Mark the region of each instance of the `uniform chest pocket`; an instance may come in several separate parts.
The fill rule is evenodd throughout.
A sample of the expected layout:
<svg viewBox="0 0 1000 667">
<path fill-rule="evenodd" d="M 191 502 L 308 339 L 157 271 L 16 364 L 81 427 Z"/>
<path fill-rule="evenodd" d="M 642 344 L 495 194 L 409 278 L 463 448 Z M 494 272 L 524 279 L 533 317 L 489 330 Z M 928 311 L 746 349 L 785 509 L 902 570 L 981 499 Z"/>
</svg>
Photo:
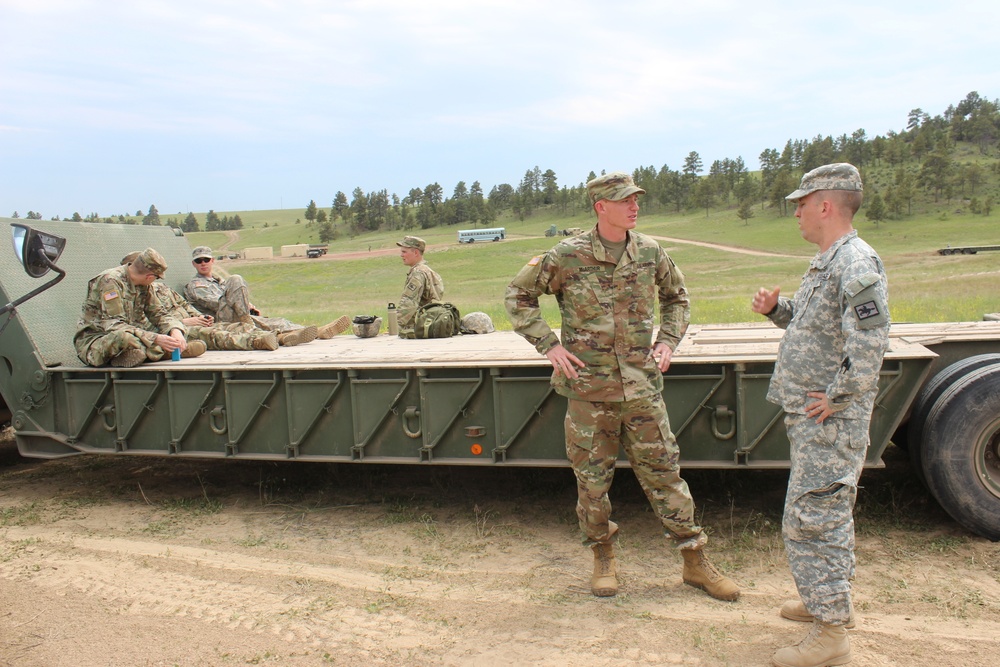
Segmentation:
<svg viewBox="0 0 1000 667">
<path fill-rule="evenodd" d="M 815 276 L 811 276 L 805 280 L 796 295 L 795 300 L 795 319 L 805 318 L 810 312 L 814 315 L 817 311 L 836 303 L 838 299 L 832 283 L 826 273 Z M 808 321 L 817 321 L 814 317 L 808 316 Z"/>
</svg>

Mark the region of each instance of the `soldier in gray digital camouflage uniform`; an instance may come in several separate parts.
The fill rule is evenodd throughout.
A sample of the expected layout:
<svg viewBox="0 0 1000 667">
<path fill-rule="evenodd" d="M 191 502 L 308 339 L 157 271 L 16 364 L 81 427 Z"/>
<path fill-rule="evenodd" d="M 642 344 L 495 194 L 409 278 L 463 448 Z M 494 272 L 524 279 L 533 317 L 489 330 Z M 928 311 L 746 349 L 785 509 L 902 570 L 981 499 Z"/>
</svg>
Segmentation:
<svg viewBox="0 0 1000 667">
<path fill-rule="evenodd" d="M 888 346 L 890 325 L 886 275 L 879 256 L 853 229 L 853 217 L 862 203 L 862 181 L 855 166 L 843 163 L 822 166 L 803 175 L 800 186 L 786 198 L 797 204 L 796 215 L 803 238 L 819 247 L 793 299 L 779 296 L 779 288 L 758 290 L 750 307 L 784 329 L 767 399 L 783 407 L 790 446 L 791 469 L 784 510 L 783 533 L 790 568 L 801 599 L 787 602 L 779 612 L 787 619 L 813 623 L 809 633 L 800 643 L 775 652 L 772 662 L 781 667 L 843 665 L 852 659 L 847 629 L 854 625 L 851 585 L 855 568 L 853 509 L 869 438 L 869 426 L 883 356 Z"/>
<path fill-rule="evenodd" d="M 320 327 L 296 324 L 284 318 L 263 317 L 250 300 L 249 288 L 242 276 L 236 275 L 220 278 L 214 274 L 214 256 L 210 247 L 200 245 L 192 251 L 192 264 L 197 273 L 185 286 L 184 295 L 188 302 L 204 314 L 212 316 L 217 324 L 236 322 L 252 325 L 260 329 L 275 332 L 280 345 L 291 346 L 307 343 L 317 339 L 329 339 L 347 330 L 350 326 L 350 320 L 346 315 Z"/>
<path fill-rule="evenodd" d="M 414 319 L 419 307 L 442 300 L 444 292 L 443 279 L 426 262 L 423 257 L 426 245 L 423 239 L 413 236 L 407 236 L 395 244 L 400 248 L 400 256 L 404 265 L 409 267 L 403 292 L 397 305 L 397 314 L 400 338 L 411 339 L 415 338 L 414 327 Z"/>
<path fill-rule="evenodd" d="M 157 279 L 162 277 L 167 268 L 166 260 L 155 250 L 147 247 L 130 263 L 109 269 L 90 280 L 77 331 L 74 337 L 74 346 L 80 359 L 89 366 L 100 366 L 110 362 L 111 366 L 129 368 L 147 361 L 157 361 L 169 356 L 174 349 L 180 349 L 183 357 L 193 357 L 204 353 L 206 346 L 202 341 L 194 341 L 189 345 L 186 339 L 187 328 L 175 315 L 164 310 L 149 287 Z"/>
<path fill-rule="evenodd" d="M 710 563 L 702 550 L 708 538 L 695 520 L 695 506 L 686 482 L 680 476 L 678 445 L 670 429 L 662 394 L 663 376 L 689 322 L 689 305 L 683 274 L 656 241 L 634 230 L 639 209 L 637 197 L 644 193 L 626 173 L 614 172 L 590 181 L 586 187 L 598 220 L 594 230 L 561 242 L 544 255 L 532 258 L 509 285 L 504 301 L 514 329 L 553 363 L 552 386 L 569 400 L 565 424 L 567 454 L 578 481 L 577 513 L 584 543 L 594 551 L 594 566 L 591 583 L 594 596 L 615 596 L 618 586 L 614 546 L 619 526 L 611 520 L 610 490 L 620 447 L 624 448 L 634 471 L 664 529 L 683 555 L 683 581 L 721 600 L 734 601 L 741 595 L 738 586 Z M 543 293 L 555 295 L 561 311 L 561 342 L 540 314 L 539 298 Z M 660 303 L 660 326 L 654 328 L 654 307 Z"/>
</svg>

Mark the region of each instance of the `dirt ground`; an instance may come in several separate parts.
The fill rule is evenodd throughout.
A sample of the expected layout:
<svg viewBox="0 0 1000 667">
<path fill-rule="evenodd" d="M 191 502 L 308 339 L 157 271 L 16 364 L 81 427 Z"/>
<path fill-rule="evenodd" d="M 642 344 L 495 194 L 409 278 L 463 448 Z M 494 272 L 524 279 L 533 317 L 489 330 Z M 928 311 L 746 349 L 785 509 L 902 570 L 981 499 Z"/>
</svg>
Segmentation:
<svg viewBox="0 0 1000 667">
<path fill-rule="evenodd" d="M 794 594 L 778 533 L 785 471 L 689 471 L 685 474 L 699 503 L 700 520 L 711 530 L 710 554 L 745 590 L 739 603 L 722 603 L 680 583 L 680 556 L 668 548 L 630 471 L 620 471 L 612 496 L 621 531 L 622 592 L 611 600 L 589 595 L 590 554 L 577 542 L 572 474 L 566 469 L 485 469 L 88 456 L 49 461 L 21 459 L 8 432 L 0 441 L 0 665 L 20 667 L 178 665 L 467 665 L 486 666 L 767 665 L 774 648 L 797 641 L 807 627 L 779 618 L 778 606 Z M 852 634 L 856 666 L 994 666 L 1000 653 L 1000 545 L 968 534 L 942 513 L 914 479 L 903 454 L 891 448 L 887 469 L 866 471 L 858 507 L 857 629 Z"/>
</svg>

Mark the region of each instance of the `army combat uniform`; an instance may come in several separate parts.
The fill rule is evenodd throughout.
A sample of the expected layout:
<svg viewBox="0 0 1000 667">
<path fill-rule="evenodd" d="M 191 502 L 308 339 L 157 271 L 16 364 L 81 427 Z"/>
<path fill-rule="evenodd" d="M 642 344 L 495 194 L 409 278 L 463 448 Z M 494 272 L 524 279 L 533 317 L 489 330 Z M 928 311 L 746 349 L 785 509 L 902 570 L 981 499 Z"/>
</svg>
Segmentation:
<svg viewBox="0 0 1000 667">
<path fill-rule="evenodd" d="M 877 253 L 852 230 L 814 257 L 793 300 L 782 297 L 767 317 L 784 331 L 766 399 L 783 407 L 790 446 L 791 469 L 784 510 L 783 533 L 790 566 L 800 597 L 809 613 L 821 622 L 840 626 L 850 622 L 850 583 L 855 571 L 853 509 L 857 494 L 857 486 L 869 442 L 869 426 L 883 356 L 888 346 L 889 320 L 886 274 Z M 807 392 L 824 392 L 834 413 L 820 424 L 806 413 L 806 406 L 815 402 Z"/>
<path fill-rule="evenodd" d="M 187 340 L 201 340 L 209 350 L 246 350 L 263 349 L 261 339 L 268 334 L 251 324 L 236 322 L 215 324 L 207 327 L 198 325 L 188 326 Z M 154 282 L 150 287 L 161 308 L 178 320 L 190 317 L 197 317 L 203 315 L 169 286 L 161 282 Z"/>
<path fill-rule="evenodd" d="M 419 308 L 432 302 L 439 301 L 443 298 L 444 290 L 443 279 L 422 259 L 421 261 L 411 267 L 407 275 L 405 287 L 397 306 L 397 314 L 400 338 L 414 338 L 414 318 Z"/>
<path fill-rule="evenodd" d="M 616 262 L 603 244 L 596 229 L 560 243 L 543 256 L 533 258 L 516 276 L 507 290 L 505 304 L 514 329 L 544 354 L 561 342 L 540 314 L 539 295 L 555 294 L 562 315 L 561 344 L 584 363 L 576 380 L 555 372 L 551 381 L 555 391 L 569 399 L 565 425 L 567 454 L 578 479 L 577 513 L 585 545 L 608 544 L 615 540 L 618 527 L 610 518 L 611 505 L 608 497 L 620 445 L 624 448 L 634 471 L 666 533 L 683 549 L 699 549 L 707 539 L 694 517 L 696 508 L 686 483 L 680 476 L 678 445 L 670 429 L 662 394 L 663 379 L 651 352 L 655 343 L 664 343 L 672 350 L 677 347 L 689 323 L 689 303 L 682 272 L 652 238 L 629 230 L 622 257 Z M 661 312 L 660 327 L 654 326 L 654 307 L 658 300 Z"/>
<path fill-rule="evenodd" d="M 187 329 L 179 319 L 165 310 L 149 288 L 132 284 L 128 277 L 128 266 L 119 266 L 103 272 L 89 281 L 87 295 L 74 339 L 74 346 L 80 359 L 89 366 L 102 366 L 123 352 L 132 349 L 143 349 L 148 361 L 158 361 L 169 355 L 154 341 L 160 331 L 168 333 L 175 328 L 187 334 Z M 147 322 L 153 329 L 143 328 Z"/>
<path fill-rule="evenodd" d="M 249 289 L 242 276 L 234 275 L 221 280 L 213 275 L 208 277 L 197 274 L 185 286 L 184 295 L 188 302 L 204 314 L 212 315 L 217 323 L 247 323 L 250 319 L 259 328 L 277 333 L 284 333 L 304 329 L 303 325 L 296 324 L 284 318 L 255 316 L 250 313 Z"/>
</svg>

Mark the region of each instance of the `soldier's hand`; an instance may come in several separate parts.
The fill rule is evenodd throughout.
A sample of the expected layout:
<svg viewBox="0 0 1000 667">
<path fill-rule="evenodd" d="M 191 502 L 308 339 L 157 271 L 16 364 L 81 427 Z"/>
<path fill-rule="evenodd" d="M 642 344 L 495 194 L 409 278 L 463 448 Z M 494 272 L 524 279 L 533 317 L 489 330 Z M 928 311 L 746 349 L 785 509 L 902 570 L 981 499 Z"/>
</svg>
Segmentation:
<svg viewBox="0 0 1000 667">
<path fill-rule="evenodd" d="M 557 345 L 551 349 L 545 355 L 553 366 L 555 375 L 563 374 L 570 379 L 575 379 L 579 377 L 574 364 L 581 368 L 585 366 L 583 362 L 561 345 Z"/>
<path fill-rule="evenodd" d="M 667 344 L 663 343 L 657 343 L 652 350 L 652 354 L 658 368 L 662 372 L 666 372 L 669 367 L 672 357 L 673 352 Z"/>
<path fill-rule="evenodd" d="M 753 297 L 751 307 L 753 312 L 766 315 L 772 311 L 778 303 L 780 291 L 780 287 L 776 287 L 770 291 L 765 288 L 761 287 Z"/>
<path fill-rule="evenodd" d="M 808 392 L 807 396 L 818 400 L 806 406 L 806 412 L 807 416 L 816 418 L 816 423 L 820 424 L 828 417 L 832 415 L 835 411 L 830 408 L 828 398 L 824 392 Z"/>
</svg>

